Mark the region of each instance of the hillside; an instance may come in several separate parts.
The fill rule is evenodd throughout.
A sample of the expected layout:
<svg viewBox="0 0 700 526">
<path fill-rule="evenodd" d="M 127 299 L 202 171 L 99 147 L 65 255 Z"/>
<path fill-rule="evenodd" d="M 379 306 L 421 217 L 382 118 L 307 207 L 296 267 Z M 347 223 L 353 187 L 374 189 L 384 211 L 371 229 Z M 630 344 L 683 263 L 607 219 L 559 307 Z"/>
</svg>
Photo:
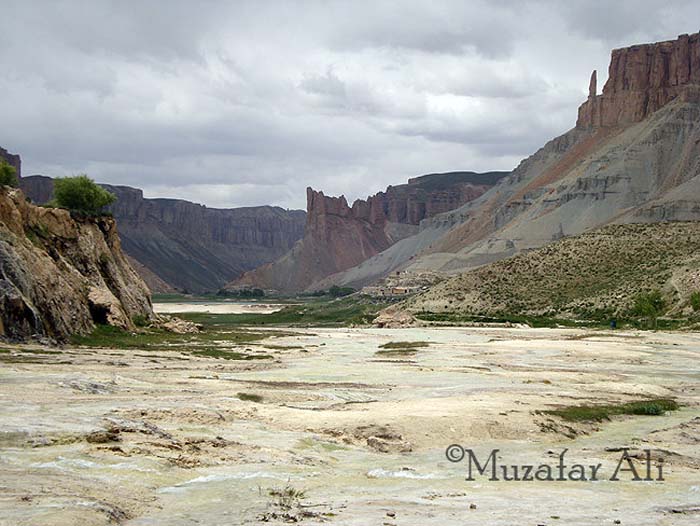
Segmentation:
<svg viewBox="0 0 700 526">
<path fill-rule="evenodd" d="M 307 189 L 307 214 L 304 238 L 278 260 L 247 273 L 226 288 L 256 287 L 283 292 L 296 292 L 308 289 L 318 289 L 319 280 L 357 265 L 392 246 L 400 240 L 416 233 L 422 221 L 463 205 L 478 198 L 508 173 L 504 172 L 477 173 L 473 172 L 449 172 L 438 174 L 431 174 L 409 179 L 407 184 L 392 186 L 364 200 L 357 199 L 350 207 L 344 197 L 331 197 L 310 188 Z"/>
<path fill-rule="evenodd" d="M 405 308 L 413 313 L 447 313 L 486 316 L 529 315 L 597 319 L 625 315 L 633 305 L 635 297 L 641 292 L 659 290 L 665 297 L 672 313 L 689 312 L 689 296 L 700 289 L 700 222 L 666 222 L 651 224 L 611 225 L 588 233 L 563 239 L 538 249 L 480 267 L 444 281 L 428 291 L 405 302 Z"/>
<path fill-rule="evenodd" d="M 576 235 L 608 224 L 681 220 L 700 220 L 700 34 L 681 36 L 675 40 L 613 50 L 608 79 L 600 95 L 597 91 L 597 74 L 592 75 L 588 99 L 580 106 L 575 127 L 546 144 L 483 195 L 459 208 L 424 221 L 415 235 L 406 238 L 357 266 L 329 277 L 322 285 L 362 286 L 398 270 L 413 272 L 432 271 L 450 275 L 545 245 L 563 237 Z"/>
<path fill-rule="evenodd" d="M 135 267 L 155 292 L 169 292 L 175 289 L 192 292 L 216 291 L 226 283 L 248 270 L 276 259 L 286 252 L 303 236 L 305 213 L 300 210 L 287 210 L 277 207 L 267 206 L 226 209 L 214 209 L 183 200 L 144 198 L 142 190 L 124 186 L 101 185 L 117 196 L 117 202 L 109 208 L 116 219 L 124 251 L 139 264 Z M 21 178 L 21 187 L 34 203 L 45 203 L 53 197 L 53 180 L 44 176 L 30 176 Z"/>
</svg>

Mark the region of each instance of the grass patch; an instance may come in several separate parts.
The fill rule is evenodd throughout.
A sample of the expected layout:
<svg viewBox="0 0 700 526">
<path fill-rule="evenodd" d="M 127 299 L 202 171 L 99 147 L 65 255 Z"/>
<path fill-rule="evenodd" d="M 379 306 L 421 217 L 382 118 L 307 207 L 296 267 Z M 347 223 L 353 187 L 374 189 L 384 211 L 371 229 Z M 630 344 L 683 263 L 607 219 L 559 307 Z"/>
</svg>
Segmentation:
<svg viewBox="0 0 700 526">
<path fill-rule="evenodd" d="M 375 355 L 382 356 L 414 356 L 418 351 L 418 349 L 410 348 L 404 348 L 402 349 L 384 349 L 376 351 Z"/>
<path fill-rule="evenodd" d="M 233 360 L 261 360 L 272 359 L 273 356 L 265 354 L 249 354 L 217 348 L 208 348 L 210 349 L 196 350 L 190 353 L 194 355 L 220 359 Z"/>
<path fill-rule="evenodd" d="M 276 312 L 268 314 L 247 313 L 243 314 L 229 314 L 215 315 L 203 313 L 185 313 L 178 316 L 191 321 L 205 325 L 218 325 L 230 327 L 253 326 L 286 326 L 291 327 L 298 326 L 337 327 L 370 324 L 380 310 L 389 304 L 360 297 L 351 297 L 327 301 L 311 301 L 301 305 L 290 305 Z"/>
<path fill-rule="evenodd" d="M 239 399 L 243 401 L 247 401 L 256 403 L 260 403 L 263 401 L 263 397 L 260 395 L 249 393 L 240 392 L 235 396 Z"/>
<path fill-rule="evenodd" d="M 420 341 L 412 341 L 400 342 L 398 341 L 394 342 L 392 341 L 379 346 L 380 349 L 403 350 L 404 349 L 415 350 L 420 347 L 426 347 L 430 345 L 430 342 Z"/>
<path fill-rule="evenodd" d="M 98 325 L 90 335 L 76 335 L 71 338 L 71 342 L 76 345 L 99 348 L 164 350 L 181 350 L 181 346 L 195 347 L 208 344 L 214 341 L 232 344 L 244 344 L 259 341 L 266 338 L 280 334 L 272 332 L 257 332 L 241 330 L 223 330 L 223 327 L 215 327 L 211 325 L 200 333 L 194 334 L 178 334 L 155 328 L 144 329 L 137 332 L 129 332 L 116 327 L 105 325 Z"/>
<path fill-rule="evenodd" d="M 557 416 L 567 421 L 573 422 L 582 421 L 598 421 L 607 420 L 614 415 L 649 415 L 656 416 L 664 414 L 667 411 L 677 410 L 679 406 L 676 401 L 669 399 L 651 399 L 613 405 L 590 405 L 572 406 L 554 410 L 544 411 L 545 414 Z"/>
</svg>

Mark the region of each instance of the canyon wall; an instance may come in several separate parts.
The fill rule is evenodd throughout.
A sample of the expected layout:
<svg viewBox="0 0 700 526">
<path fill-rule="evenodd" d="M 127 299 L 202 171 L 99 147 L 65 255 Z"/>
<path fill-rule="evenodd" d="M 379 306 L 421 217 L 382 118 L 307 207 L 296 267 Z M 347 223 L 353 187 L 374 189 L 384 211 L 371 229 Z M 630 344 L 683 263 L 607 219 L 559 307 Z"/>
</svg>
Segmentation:
<svg viewBox="0 0 700 526">
<path fill-rule="evenodd" d="M 76 219 L 66 210 L 40 207 L 29 204 L 21 190 L 0 186 L 0 337 L 16 340 L 33 337 L 64 340 L 73 334 L 90 332 L 98 322 L 133 330 L 135 319 L 154 319 L 148 288 L 131 267 L 122 251 L 115 221 L 109 217 Z"/>
<path fill-rule="evenodd" d="M 592 75 L 588 99 L 579 109 L 577 127 L 583 128 L 625 125 L 641 121 L 674 99 L 696 102 L 700 100 L 700 33 L 690 35 L 684 34 L 674 40 L 648 44 L 644 44 L 613 50 L 609 67 L 608 78 L 601 95 L 596 95 L 596 71 Z"/>
<path fill-rule="evenodd" d="M 423 221 L 417 234 L 402 240 L 358 266 L 328 278 L 323 286 L 337 285 L 356 287 L 371 283 L 401 269 L 407 275 L 425 272 L 452 274 L 483 265 L 612 223 L 625 223 L 700 220 L 700 98 L 695 96 L 700 90 L 700 35 L 680 35 L 678 40 L 632 46 L 612 51 L 608 79 L 601 95 L 597 94 L 597 72 L 590 77 L 588 100 L 580 107 L 576 127 L 548 142 L 484 195 L 454 210 Z"/>
<path fill-rule="evenodd" d="M 304 211 L 267 206 L 226 209 L 214 209 L 187 201 L 174 199 L 144 199 L 142 190 L 124 186 L 101 185 L 117 196 L 117 201 L 109 208 L 117 222 L 125 252 L 140 264 L 136 267 L 156 292 L 168 292 L 174 289 L 191 292 L 215 291 L 244 272 L 275 259 L 286 252 L 303 236 L 305 217 Z M 34 202 L 42 203 L 51 199 L 53 192 L 53 180 L 39 175 L 22 178 L 21 187 Z"/>
<path fill-rule="evenodd" d="M 508 172 L 493 172 L 482 174 L 471 172 L 452 172 L 441 174 L 433 174 L 411 179 L 408 184 L 392 186 L 364 200 L 358 199 L 350 207 L 344 197 L 331 197 L 307 187 L 307 217 L 304 238 L 288 253 L 278 260 L 247 273 L 226 286 L 231 289 L 255 287 L 287 293 L 312 288 L 314 283 L 330 275 L 357 265 L 388 248 L 399 240 L 415 233 L 421 221 L 457 207 L 480 196 Z"/>
</svg>

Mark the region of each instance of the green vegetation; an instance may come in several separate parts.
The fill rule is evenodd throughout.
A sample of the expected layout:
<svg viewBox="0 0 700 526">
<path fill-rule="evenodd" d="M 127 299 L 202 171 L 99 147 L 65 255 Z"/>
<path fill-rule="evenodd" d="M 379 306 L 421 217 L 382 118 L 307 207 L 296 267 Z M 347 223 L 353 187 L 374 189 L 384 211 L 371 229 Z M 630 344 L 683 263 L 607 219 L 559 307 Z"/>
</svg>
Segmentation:
<svg viewBox="0 0 700 526">
<path fill-rule="evenodd" d="M 342 287 L 334 285 L 327 290 L 316 291 L 309 294 L 309 296 L 316 297 L 320 297 L 327 296 L 337 298 L 348 296 L 356 292 L 356 289 L 349 287 Z"/>
<path fill-rule="evenodd" d="M 567 421 L 575 422 L 578 421 L 598 421 L 607 420 L 614 415 L 661 415 L 668 411 L 678 410 L 679 406 L 674 400 L 668 399 L 652 399 L 614 405 L 590 405 L 572 406 L 554 410 L 544 411 L 543 413 L 559 417 Z"/>
<path fill-rule="evenodd" d="M 232 290 L 222 289 L 217 292 L 216 296 L 221 297 L 248 298 L 261 298 L 265 296 L 264 290 L 257 288 L 244 288 L 246 289 Z"/>
<path fill-rule="evenodd" d="M 534 328 L 555 328 L 560 327 L 583 328 L 609 328 L 610 320 L 603 317 L 596 319 L 574 319 L 555 317 L 527 315 L 510 315 L 504 314 L 496 316 L 482 316 L 450 312 L 439 313 L 429 312 L 421 312 L 414 315 L 417 319 L 443 325 L 466 325 L 478 323 L 501 324 L 524 324 Z M 688 325 L 688 320 L 658 318 L 656 323 L 655 329 L 666 330 L 678 330 Z M 616 318 L 617 328 L 628 328 L 645 329 L 649 327 L 646 319 L 630 318 Z"/>
<path fill-rule="evenodd" d="M 413 349 L 421 347 L 426 347 L 430 345 L 430 342 L 420 341 L 409 341 L 403 342 L 399 341 L 395 342 L 392 341 L 378 346 L 382 349 L 396 350 L 407 349 Z"/>
<path fill-rule="evenodd" d="M 18 180 L 15 168 L 7 163 L 6 161 L 2 160 L 0 162 L 0 186 L 18 187 Z"/>
<path fill-rule="evenodd" d="M 274 358 L 270 355 L 266 354 L 249 354 L 233 351 L 217 348 L 207 348 L 205 349 L 192 351 L 193 355 L 203 356 L 213 358 L 231 360 L 264 360 Z"/>
<path fill-rule="evenodd" d="M 263 397 L 261 395 L 250 393 L 240 392 L 235 396 L 239 399 L 243 401 L 248 401 L 257 403 L 261 403 L 263 401 Z"/>
<path fill-rule="evenodd" d="M 297 490 L 288 484 L 283 488 L 273 488 L 268 491 L 269 496 L 273 498 L 273 504 L 274 504 L 283 510 L 290 510 L 300 505 L 300 501 L 305 498 L 305 491 Z"/>
<path fill-rule="evenodd" d="M 658 324 L 658 317 L 666 310 L 666 303 L 660 291 L 656 290 L 639 294 L 634 299 L 634 305 L 631 312 L 632 315 L 646 318 L 648 325 L 657 328 Z"/>
<path fill-rule="evenodd" d="M 382 356 L 411 356 L 415 355 L 419 350 L 415 348 L 402 348 L 400 349 L 384 349 L 376 351 L 375 355 Z"/>
<path fill-rule="evenodd" d="M 96 216 L 101 215 L 104 208 L 116 200 L 115 196 L 98 185 L 86 175 L 82 174 L 77 176 L 71 177 L 58 178 L 54 180 L 54 199 L 51 204 L 58 207 L 67 209 L 75 213 L 90 216 Z"/>
<path fill-rule="evenodd" d="M 304 326 L 333 327 L 370 324 L 378 312 L 389 304 L 374 301 L 364 298 L 340 298 L 332 301 L 310 301 L 301 305 L 290 305 L 276 312 L 269 314 L 259 314 L 255 313 L 214 315 L 203 313 L 193 313 L 179 314 L 182 318 L 198 323 L 224 327 L 257 326 Z"/>
<path fill-rule="evenodd" d="M 71 338 L 72 343 L 80 346 L 126 350 L 165 351 L 174 351 L 212 358 L 231 360 L 264 360 L 274 358 L 269 354 L 241 352 L 240 346 L 260 341 L 264 339 L 286 334 L 278 331 L 256 332 L 238 329 L 234 330 L 229 327 L 215 323 L 208 323 L 199 334 L 177 334 L 160 329 L 150 327 L 141 329 L 137 332 L 129 332 L 115 327 L 104 325 L 98 325 L 90 335 L 76 335 Z"/>
<path fill-rule="evenodd" d="M 132 321 L 136 327 L 141 327 L 139 328 L 147 327 L 149 323 L 149 321 L 147 317 L 143 315 L 136 315 L 132 320 Z"/>
<path fill-rule="evenodd" d="M 700 311 L 700 291 L 696 291 L 691 294 L 690 299 L 690 303 L 692 307 L 693 311 L 697 312 Z"/>
</svg>

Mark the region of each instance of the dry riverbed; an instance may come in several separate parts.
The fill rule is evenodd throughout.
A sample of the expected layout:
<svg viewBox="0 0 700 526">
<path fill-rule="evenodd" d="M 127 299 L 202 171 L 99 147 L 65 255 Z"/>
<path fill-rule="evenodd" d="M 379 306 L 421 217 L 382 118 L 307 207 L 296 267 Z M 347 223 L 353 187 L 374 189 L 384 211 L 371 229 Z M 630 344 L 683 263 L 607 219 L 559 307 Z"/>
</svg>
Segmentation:
<svg viewBox="0 0 700 526">
<path fill-rule="evenodd" d="M 147 351 L 0 345 L 0 525 L 225 525 L 292 522 L 352 525 L 543 525 L 570 524 L 698 525 L 700 517 L 700 335 L 681 333 L 609 333 L 568 329 L 431 328 L 427 329 L 293 329 L 254 344 L 273 358 L 246 361 L 194 355 L 180 349 Z M 473 449 L 482 463 L 494 448 L 503 464 L 556 464 L 565 448 L 567 464 L 601 464 L 601 481 L 489 481 L 486 475 L 467 482 L 467 459 L 450 463 L 444 454 L 447 446 L 454 443 Z M 659 416 L 625 415 L 598 422 L 569 422 L 542 412 L 564 406 L 628 402 L 649 398 L 675 399 L 682 408 Z M 645 476 L 645 449 L 650 449 L 654 468 L 663 461 L 664 481 L 631 481 L 629 472 L 610 482 L 624 447 L 629 447 L 633 465 Z"/>
</svg>

